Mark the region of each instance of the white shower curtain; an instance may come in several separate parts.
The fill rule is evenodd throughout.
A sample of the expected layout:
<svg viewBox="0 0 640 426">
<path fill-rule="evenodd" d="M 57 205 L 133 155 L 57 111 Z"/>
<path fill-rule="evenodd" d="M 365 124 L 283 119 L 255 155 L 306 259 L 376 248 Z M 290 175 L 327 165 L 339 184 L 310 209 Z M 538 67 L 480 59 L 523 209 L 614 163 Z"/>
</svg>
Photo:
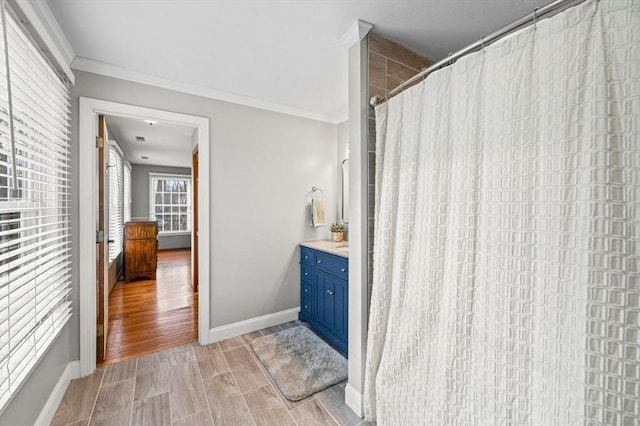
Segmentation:
<svg viewBox="0 0 640 426">
<path fill-rule="evenodd" d="M 640 0 L 590 0 L 508 37 L 429 76 L 425 81 L 376 108 L 377 143 L 374 272 L 365 377 L 365 413 L 381 425 L 639 425 L 640 401 Z"/>
</svg>

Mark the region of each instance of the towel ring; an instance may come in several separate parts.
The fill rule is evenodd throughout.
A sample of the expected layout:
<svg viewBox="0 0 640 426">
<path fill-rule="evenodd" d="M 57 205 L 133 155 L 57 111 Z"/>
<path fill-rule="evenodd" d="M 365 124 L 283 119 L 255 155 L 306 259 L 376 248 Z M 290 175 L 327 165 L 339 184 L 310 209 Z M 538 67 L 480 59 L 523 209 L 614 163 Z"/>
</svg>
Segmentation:
<svg viewBox="0 0 640 426">
<path fill-rule="evenodd" d="M 323 194 L 324 196 L 322 189 L 318 187 L 314 186 L 312 188 L 312 197 L 313 199 L 313 194 L 317 191 L 319 191 L 321 195 L 320 199 L 323 199 Z"/>
</svg>

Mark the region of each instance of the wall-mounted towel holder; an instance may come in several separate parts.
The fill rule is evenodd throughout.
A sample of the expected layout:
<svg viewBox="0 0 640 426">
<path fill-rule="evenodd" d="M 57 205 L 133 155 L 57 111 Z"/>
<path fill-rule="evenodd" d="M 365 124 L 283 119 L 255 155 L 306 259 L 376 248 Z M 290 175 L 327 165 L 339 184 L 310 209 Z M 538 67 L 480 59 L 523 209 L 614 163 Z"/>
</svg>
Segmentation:
<svg viewBox="0 0 640 426">
<path fill-rule="evenodd" d="M 325 214 L 323 198 L 323 192 L 321 188 L 313 186 L 310 194 L 311 196 L 311 201 L 309 207 L 309 215 L 310 225 L 315 228 L 325 226 Z"/>
<path fill-rule="evenodd" d="M 320 198 L 318 199 L 323 199 L 323 192 L 321 188 L 314 186 L 312 188 L 311 194 L 314 199 L 316 198 L 316 192 L 320 192 Z"/>
</svg>

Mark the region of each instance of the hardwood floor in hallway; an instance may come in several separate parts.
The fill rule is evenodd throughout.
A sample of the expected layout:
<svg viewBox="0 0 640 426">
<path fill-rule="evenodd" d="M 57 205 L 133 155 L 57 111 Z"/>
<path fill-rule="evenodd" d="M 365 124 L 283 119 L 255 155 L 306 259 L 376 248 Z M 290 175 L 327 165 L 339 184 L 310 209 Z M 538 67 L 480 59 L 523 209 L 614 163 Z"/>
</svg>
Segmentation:
<svg viewBox="0 0 640 426">
<path fill-rule="evenodd" d="M 119 281 L 114 287 L 109 297 L 109 323 L 106 355 L 104 365 L 140 356 L 197 341 L 198 331 L 198 294 L 191 291 L 189 287 L 191 276 L 191 250 L 164 250 L 158 252 L 157 280 L 142 280 L 130 282 Z"/>
</svg>

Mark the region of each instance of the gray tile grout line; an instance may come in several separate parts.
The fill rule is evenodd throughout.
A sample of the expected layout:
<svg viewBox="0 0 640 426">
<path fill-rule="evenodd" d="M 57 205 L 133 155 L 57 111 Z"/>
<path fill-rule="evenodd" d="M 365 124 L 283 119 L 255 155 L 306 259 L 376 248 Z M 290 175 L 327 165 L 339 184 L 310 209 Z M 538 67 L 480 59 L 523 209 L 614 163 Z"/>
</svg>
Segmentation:
<svg viewBox="0 0 640 426">
<path fill-rule="evenodd" d="M 172 425 L 176 422 L 184 419 L 196 413 L 192 413 L 174 421 L 172 417 L 171 395 L 171 391 L 169 388 L 166 393 L 168 394 L 169 400 L 169 410 L 170 422 Z M 135 358 L 136 360 L 136 374 L 134 384 L 134 394 L 133 398 L 135 404 L 135 385 L 137 382 L 137 371 L 139 363 L 139 359 L 147 356 L 151 356 L 159 352 L 154 353 L 140 356 Z M 200 374 L 199 367 L 197 364 L 197 360 L 195 357 L 195 353 L 192 344 L 187 344 L 187 345 L 191 351 L 193 355 L 193 360 L 196 364 L 197 369 L 202 381 L 202 375 Z M 163 394 L 161 394 L 146 398 L 139 401 L 143 401 Z M 171 350 L 180 347 L 178 346 L 166 350 Z M 130 426 L 133 422 L 131 417 Z M 191 361 L 187 361 L 187 363 Z M 206 399 L 206 392 L 205 397 Z M 208 399 L 207 404 L 208 406 Z"/>
<path fill-rule="evenodd" d="M 171 426 L 175 423 L 173 419 L 172 407 L 171 400 L 172 402 L 171 393 L 172 395 L 171 388 L 171 382 L 172 378 L 170 373 L 168 381 L 167 386 L 168 387 L 167 392 L 169 400 L 169 421 Z M 193 354 L 195 360 L 195 351 Z M 158 368 L 160 367 L 159 365 Z"/>
<path fill-rule="evenodd" d="M 108 366 L 109 365 L 105 366 L 105 367 L 101 377 L 97 392 L 96 393 L 90 414 L 88 420 L 88 425 L 90 425 L 92 420 L 96 405 L 98 397 L 102 388 L 102 386 L 104 379 Z M 95 372 L 91 374 L 95 374 Z"/>
<path fill-rule="evenodd" d="M 208 395 L 206 391 L 204 381 L 204 377 L 200 369 L 200 367 L 194 347 L 191 347 L 196 364 L 198 372 L 200 376 L 201 384 L 204 395 L 206 402 L 209 414 L 209 418 L 211 419 L 211 425 L 216 425 L 213 419 L 213 415 L 209 401 Z M 227 363 L 226 359 L 223 354 L 223 360 Z M 215 342 L 215 343 L 219 350 L 219 345 Z"/>
<path fill-rule="evenodd" d="M 229 372 L 233 378 L 235 384 L 239 391 L 240 395 L 251 418 L 254 424 L 254 426 L 257 425 L 255 418 L 252 413 L 248 406 L 248 404 L 245 398 L 244 399 L 244 394 L 240 390 L 238 386 L 238 383 L 234 374 L 230 367 L 229 363 L 227 361 L 227 363 L 229 367 Z M 244 342 L 242 338 L 239 339 L 243 342 L 244 346 Z M 232 350 L 237 348 L 232 348 L 234 349 L 229 349 Z M 223 352 L 223 357 L 224 355 L 224 350 Z M 225 356 L 225 360 L 226 362 L 226 358 Z"/>
<path fill-rule="evenodd" d="M 320 399 L 316 398 L 316 400 L 321 407 L 325 410 L 334 421 L 336 424 L 340 426 L 341 425 L 340 423 L 334 416 L 329 409 L 325 406 Z"/>
<path fill-rule="evenodd" d="M 184 419 L 191 416 L 192 415 L 196 413 L 194 413 L 188 414 L 183 417 L 179 418 L 174 421 L 172 416 L 171 405 L 171 395 L 172 393 L 170 388 L 165 392 L 169 395 L 170 417 L 170 422 L 172 425 L 176 422 Z M 193 354 L 194 358 L 193 362 L 195 362 L 196 366 L 196 370 L 197 370 L 200 377 L 202 377 L 200 373 L 199 368 L 197 361 L 195 357 L 195 351 Z M 171 387 L 170 383 L 173 378 L 172 374 L 174 373 L 171 370 L 169 377 L 168 382 L 169 380 L 168 386 Z M 186 364 L 190 362 L 192 362 L 187 359 L 187 361 L 182 364 Z M 207 404 L 208 406 L 208 402 L 207 400 Z M 190 348 L 192 348 L 191 345 Z M 205 397 L 206 399 L 206 394 Z M 149 398 L 144 398 L 147 399 Z"/>
<path fill-rule="evenodd" d="M 135 365 L 133 379 L 133 386 L 132 390 L 131 401 L 129 417 L 129 425 L 132 425 L 133 421 L 133 413 L 135 397 L 135 387 L 136 389 L 138 363 L 139 357 L 135 357 Z"/>
</svg>

